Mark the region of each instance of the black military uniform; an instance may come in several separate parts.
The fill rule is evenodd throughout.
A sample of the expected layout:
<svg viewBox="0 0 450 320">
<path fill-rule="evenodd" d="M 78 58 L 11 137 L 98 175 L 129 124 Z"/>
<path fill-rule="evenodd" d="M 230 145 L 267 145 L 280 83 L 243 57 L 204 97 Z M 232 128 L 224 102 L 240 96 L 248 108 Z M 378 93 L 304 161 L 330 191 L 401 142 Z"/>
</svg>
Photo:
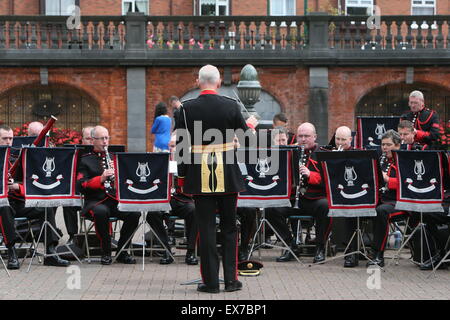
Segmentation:
<svg viewBox="0 0 450 320">
<path fill-rule="evenodd" d="M 117 252 L 121 249 L 136 229 L 139 223 L 140 213 L 136 212 L 122 212 L 117 209 L 118 202 L 115 197 L 116 193 L 113 187 L 107 188 L 101 181 L 101 176 L 106 168 L 106 163 L 105 152 L 92 152 L 82 156 L 78 169 L 77 180 L 77 186 L 84 197 L 84 205 L 82 211 L 82 215 L 93 220 L 98 238 L 99 238 L 103 252 L 101 264 L 112 264 L 111 253 L 111 242 L 109 218 L 114 217 L 124 221 L 120 233 L 120 238 L 118 242 Z M 123 263 L 132 264 L 136 261 L 123 250 L 121 254 L 116 260 Z M 131 241 L 127 244 L 130 245 Z"/>
<path fill-rule="evenodd" d="M 406 113 L 401 116 L 401 120 L 408 120 L 412 122 L 417 132 L 415 139 L 417 143 L 418 142 L 422 144 L 431 145 L 437 141 L 439 137 L 439 119 L 438 115 L 435 111 L 428 108 L 424 108 L 420 111 L 415 113 L 411 111 Z"/>
<path fill-rule="evenodd" d="M 225 291 L 232 291 L 240 289 L 241 285 L 237 280 L 237 242 L 236 209 L 238 192 L 244 190 L 244 182 L 238 166 L 233 143 L 234 134 L 226 134 L 226 130 L 246 129 L 248 128 L 241 114 L 239 105 L 232 99 L 218 95 L 214 90 L 204 90 L 198 98 L 184 102 L 181 108 L 177 131 L 177 155 L 179 182 L 185 193 L 192 194 L 195 204 L 195 211 L 199 229 L 200 241 L 201 272 L 203 283 L 197 290 L 215 293 L 219 292 L 219 259 L 216 246 L 216 214 L 220 215 L 220 228 L 223 235 L 223 262 L 225 286 Z M 220 141 L 203 140 L 205 132 L 210 129 L 221 134 Z M 187 151 L 191 161 L 190 164 L 182 163 L 182 159 Z M 187 127 L 190 137 L 188 141 L 184 135 L 182 142 L 183 129 Z M 190 153 L 188 146 L 193 146 Z M 178 146 L 182 146 L 182 150 L 178 150 Z M 194 131 L 194 122 L 197 127 Z"/>
<path fill-rule="evenodd" d="M 14 222 L 15 218 L 25 217 L 29 219 L 35 219 L 39 221 L 39 225 L 42 226 L 45 221 L 46 208 L 25 207 L 24 191 L 23 184 L 19 183 L 18 182 L 20 190 L 16 191 L 9 191 L 8 198 L 10 206 L 0 207 L 0 223 L 5 243 L 8 249 L 9 258 L 8 263 L 8 269 L 19 269 L 20 265 L 18 262 L 14 246 L 17 239 L 16 230 Z M 45 233 L 46 239 L 46 254 L 55 254 L 56 252 L 55 248 L 58 244 L 59 238 L 50 229 Z M 70 265 L 70 262 L 59 258 L 56 254 L 55 256 L 45 257 L 44 260 L 44 265 L 55 266 L 66 266 Z M 47 221 L 57 230 L 56 225 L 54 208 L 47 208 Z M 10 162 L 8 166 L 12 166 Z"/>
<path fill-rule="evenodd" d="M 389 225 L 390 221 L 402 220 L 406 217 L 406 212 L 395 209 L 396 199 L 397 201 L 396 192 L 398 187 L 397 168 L 394 158 L 388 158 L 381 164 L 381 170 L 389 176 L 389 181 L 382 189 L 380 197 L 380 203 L 376 208 L 377 215 L 373 219 L 373 241 L 372 245 L 373 255 L 373 259 L 366 264 L 369 265 L 378 265 L 382 267 L 384 266 L 384 252 L 388 238 L 389 232 Z"/>
</svg>

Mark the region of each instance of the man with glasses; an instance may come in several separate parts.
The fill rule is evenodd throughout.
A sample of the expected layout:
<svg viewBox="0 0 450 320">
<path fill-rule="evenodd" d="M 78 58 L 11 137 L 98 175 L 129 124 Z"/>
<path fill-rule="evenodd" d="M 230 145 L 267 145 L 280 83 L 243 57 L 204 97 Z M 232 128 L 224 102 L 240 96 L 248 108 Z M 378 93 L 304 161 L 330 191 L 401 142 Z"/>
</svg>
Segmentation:
<svg viewBox="0 0 450 320">
<path fill-rule="evenodd" d="M 122 212 L 117 209 L 117 201 L 112 181 L 114 178 L 114 168 L 110 168 L 108 164 L 106 152 L 110 139 L 108 130 L 102 126 L 96 126 L 91 131 L 91 135 L 93 139 L 93 152 L 83 155 L 78 169 L 77 180 L 77 186 L 84 196 L 84 206 L 82 212 L 83 215 L 93 220 L 98 238 L 99 238 L 103 252 L 101 260 L 101 264 L 108 265 L 112 263 L 111 252 L 111 239 L 109 225 L 109 217 L 115 217 L 123 221 L 120 237 L 118 242 L 117 251 L 124 247 L 125 243 L 131 236 L 138 225 L 140 216 L 140 212 Z M 127 264 L 135 264 L 136 260 L 125 251 L 124 249 L 116 261 Z M 104 183 L 108 181 L 110 186 Z"/>
</svg>

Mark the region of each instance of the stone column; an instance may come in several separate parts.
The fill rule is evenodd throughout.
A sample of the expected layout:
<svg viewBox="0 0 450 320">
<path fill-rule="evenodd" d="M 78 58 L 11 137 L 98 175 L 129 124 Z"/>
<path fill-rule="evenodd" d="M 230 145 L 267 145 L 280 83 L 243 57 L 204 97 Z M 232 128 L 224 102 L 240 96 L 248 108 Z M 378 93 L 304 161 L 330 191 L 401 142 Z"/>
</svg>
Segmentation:
<svg viewBox="0 0 450 320">
<path fill-rule="evenodd" d="M 328 144 L 328 87 L 329 89 L 328 80 L 328 67 L 311 67 L 309 71 L 309 85 L 310 85 L 308 102 L 309 110 L 308 109 L 309 117 L 309 122 L 315 125 L 318 137 L 317 142 L 322 145 Z"/>
<path fill-rule="evenodd" d="M 146 68 L 142 67 L 127 68 L 127 136 L 128 152 L 146 152 L 146 129 L 147 131 L 146 122 Z"/>
</svg>

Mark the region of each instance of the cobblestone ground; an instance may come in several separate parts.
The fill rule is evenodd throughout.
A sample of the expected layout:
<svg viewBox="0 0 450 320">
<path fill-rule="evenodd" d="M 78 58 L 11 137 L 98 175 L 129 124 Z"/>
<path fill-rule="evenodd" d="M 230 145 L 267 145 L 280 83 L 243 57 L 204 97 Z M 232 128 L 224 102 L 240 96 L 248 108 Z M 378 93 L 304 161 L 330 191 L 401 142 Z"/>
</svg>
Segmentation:
<svg viewBox="0 0 450 320">
<path fill-rule="evenodd" d="M 196 292 L 196 285 L 182 285 L 185 281 L 198 279 L 200 275 L 198 266 L 187 266 L 184 262 L 183 250 L 177 249 L 176 263 L 169 265 L 160 265 L 157 258 L 145 258 L 145 271 L 142 270 L 142 257 L 137 257 L 138 265 L 126 265 L 115 263 L 109 266 L 103 266 L 94 261 L 90 264 L 73 262 L 70 268 L 46 267 L 34 260 L 30 272 L 27 273 L 29 258 L 20 269 L 10 271 L 12 277 L 8 277 L 2 267 L 0 271 L 0 299 L 35 300 L 58 300 L 62 299 L 81 300 L 115 299 L 124 300 L 243 300 L 297 300 L 302 299 L 323 300 L 354 300 L 367 299 L 371 300 L 386 299 L 402 300 L 413 299 L 450 299 L 450 270 L 438 270 L 435 275 L 428 271 L 421 271 L 404 256 L 399 265 L 387 265 L 384 271 L 369 272 L 365 265 L 365 261 L 361 261 L 359 267 L 349 269 L 343 267 L 343 258 L 337 259 L 320 266 L 308 266 L 312 261 L 312 257 L 302 257 L 303 265 L 295 261 L 284 263 L 275 263 L 275 258 L 281 254 L 279 249 L 261 249 L 261 256 L 264 267 L 259 277 L 239 277 L 244 286 L 242 291 L 229 293 L 209 294 Z M 393 251 L 387 251 L 386 256 L 392 256 Z M 74 280 L 78 273 L 80 282 Z M 258 259 L 258 253 L 253 258 Z"/>
</svg>

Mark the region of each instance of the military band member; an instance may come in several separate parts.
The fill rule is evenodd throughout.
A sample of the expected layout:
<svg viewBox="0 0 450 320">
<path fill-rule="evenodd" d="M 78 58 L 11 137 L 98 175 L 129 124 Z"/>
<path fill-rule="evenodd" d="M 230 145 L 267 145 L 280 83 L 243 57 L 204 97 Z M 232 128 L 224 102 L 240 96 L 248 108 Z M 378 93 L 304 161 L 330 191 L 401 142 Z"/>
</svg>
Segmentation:
<svg viewBox="0 0 450 320">
<path fill-rule="evenodd" d="M 415 141 L 422 144 L 431 145 L 437 141 L 439 137 L 439 119 L 438 115 L 435 111 L 425 107 L 424 101 L 424 97 L 422 92 L 416 90 L 410 93 L 409 99 L 409 103 L 410 111 L 402 115 L 401 118 L 403 120 L 408 120 L 412 122 L 414 126 L 415 132 Z"/>
<path fill-rule="evenodd" d="M 419 143 L 415 141 L 416 131 L 412 122 L 408 120 L 401 120 L 398 125 L 398 132 L 401 138 L 402 142 L 401 149 L 404 150 L 424 150 L 428 149 L 428 145 L 424 144 L 419 144 Z"/>
<path fill-rule="evenodd" d="M 25 217 L 29 219 L 38 219 L 40 227 L 45 222 L 46 208 L 25 207 L 24 190 L 23 183 L 11 181 L 8 186 L 9 193 L 8 197 L 10 206 L 0 207 L 0 225 L 8 252 L 8 269 L 19 269 L 20 265 L 18 261 L 14 246 L 17 239 L 16 230 L 14 223 L 14 218 Z M 51 255 L 56 253 L 55 247 L 57 246 L 59 238 L 52 232 L 47 230 L 46 235 L 46 254 Z M 11 128 L 7 126 L 0 126 L 0 145 L 12 146 L 13 132 Z M 56 255 L 44 258 L 44 265 L 55 266 L 66 266 L 71 265 L 69 261 L 61 259 Z M 55 215 L 52 208 L 47 208 L 47 221 L 56 229 Z M 13 164 L 9 163 L 10 168 Z"/>
<path fill-rule="evenodd" d="M 394 220 L 403 219 L 407 213 L 395 209 L 396 199 L 397 201 L 396 192 L 398 187 L 397 166 L 392 150 L 400 150 L 401 142 L 401 137 L 395 130 L 388 130 L 382 137 L 381 142 L 381 146 L 383 154 L 380 163 L 383 179 L 386 185 L 382 188 L 380 204 L 376 208 L 377 215 L 373 219 L 373 238 L 372 247 L 373 253 L 372 260 L 367 263 L 368 266 L 373 265 L 384 266 L 384 253 L 389 233 L 389 221 Z"/>
<path fill-rule="evenodd" d="M 111 240 L 109 222 L 109 217 L 116 217 L 124 222 L 121 229 L 118 244 L 117 251 L 124 247 L 125 243 L 130 237 L 136 229 L 139 223 L 140 213 L 136 212 L 122 212 L 117 209 L 118 200 L 115 197 L 115 190 L 113 186 L 114 169 L 111 165 L 108 157 L 112 157 L 109 153 L 105 152 L 109 144 L 109 132 L 105 127 L 97 126 L 91 130 L 91 135 L 93 139 L 94 152 L 83 155 L 78 168 L 77 181 L 77 186 L 84 197 L 84 205 L 82 211 L 83 215 L 92 219 L 95 225 L 96 232 L 101 244 L 102 251 L 101 264 L 108 265 L 112 263 L 111 252 Z M 116 261 L 127 264 L 135 264 L 136 260 L 125 251 L 124 249 Z M 130 241 L 127 246 L 132 242 Z"/>
<path fill-rule="evenodd" d="M 310 215 L 314 216 L 316 233 L 316 244 L 315 255 L 313 260 L 314 264 L 325 260 L 325 245 L 331 232 L 332 222 L 332 218 L 328 217 L 329 208 L 324 184 L 322 179 L 321 168 L 315 152 L 319 150 L 319 146 L 316 142 L 317 136 L 315 126 L 310 123 L 303 123 L 298 127 L 297 134 L 297 142 L 299 146 L 304 146 L 307 159 L 306 164 L 299 166 L 299 173 L 301 178 L 301 185 L 299 199 L 300 214 L 305 215 Z"/>
<path fill-rule="evenodd" d="M 198 98 L 191 100 L 185 101 L 181 107 L 177 130 L 177 145 L 183 149 L 177 151 L 179 183 L 185 193 L 192 194 L 195 202 L 195 211 L 199 229 L 200 241 L 201 272 L 203 283 L 198 285 L 197 290 L 201 292 L 219 293 L 219 259 L 216 246 L 216 213 L 219 213 L 220 227 L 223 236 L 222 243 L 225 292 L 240 290 L 243 284 L 237 279 L 237 238 L 236 213 L 237 195 L 244 187 L 242 175 L 238 166 L 234 148 L 234 134 L 227 134 L 227 129 L 233 131 L 237 129 L 247 130 L 247 126 L 241 114 L 239 105 L 235 100 L 218 95 L 217 91 L 221 83 L 220 74 L 217 68 L 209 64 L 200 69 L 197 82 L 201 92 Z M 190 162 L 186 163 L 182 160 L 185 152 L 189 155 Z M 183 134 L 183 129 L 187 129 L 189 136 Z M 213 138 L 204 132 L 216 134 Z"/>
</svg>

